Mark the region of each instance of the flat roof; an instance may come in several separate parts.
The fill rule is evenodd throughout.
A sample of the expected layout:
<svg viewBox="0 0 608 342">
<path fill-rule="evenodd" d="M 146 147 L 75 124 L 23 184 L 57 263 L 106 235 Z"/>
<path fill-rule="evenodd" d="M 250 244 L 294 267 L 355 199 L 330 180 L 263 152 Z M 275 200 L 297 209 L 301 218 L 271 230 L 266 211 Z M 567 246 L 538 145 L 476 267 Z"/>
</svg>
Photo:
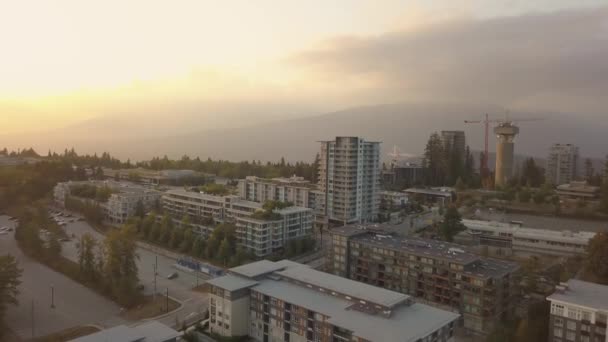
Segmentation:
<svg viewBox="0 0 608 342">
<path fill-rule="evenodd" d="M 157 321 L 150 321 L 136 326 L 130 327 L 123 325 L 118 326 L 100 331 L 96 333 L 70 340 L 74 342 L 106 342 L 110 341 L 115 342 L 164 342 L 175 338 L 182 335 L 180 333 L 169 327 Z"/>
<path fill-rule="evenodd" d="M 431 258 L 436 258 L 464 265 L 463 274 L 484 278 L 501 277 L 518 269 L 517 263 L 495 259 L 487 258 L 483 258 L 478 255 L 465 250 L 466 247 L 458 244 L 428 239 L 395 236 L 389 226 L 374 224 L 366 225 L 352 225 L 331 229 L 330 234 L 336 233 L 343 236 L 350 237 L 352 242 L 357 242 L 376 247 L 385 248 L 397 251 L 401 251 L 423 257 L 427 256 Z"/>
<path fill-rule="evenodd" d="M 462 220 L 463 224 L 469 229 L 483 230 L 495 232 L 503 232 L 511 234 L 513 237 L 530 238 L 546 241 L 552 241 L 570 243 L 588 244 L 589 240 L 593 238 L 597 234 L 596 232 L 580 231 L 579 232 L 567 230 L 563 231 L 525 227 L 514 224 L 493 221 L 471 220 Z"/>
<path fill-rule="evenodd" d="M 221 288 L 227 291 L 231 292 L 246 288 L 251 287 L 257 284 L 257 281 L 237 276 L 230 274 L 226 275 L 209 280 L 207 283 L 208 284 Z"/>
<path fill-rule="evenodd" d="M 244 265 L 229 269 L 229 272 L 241 275 L 250 278 L 254 278 L 277 271 L 284 269 L 287 265 L 283 265 L 267 260 L 262 260 Z"/>
<path fill-rule="evenodd" d="M 403 191 L 410 193 L 421 194 L 434 196 L 445 197 L 451 197 L 452 193 L 450 192 L 438 190 L 428 189 L 424 189 L 410 188 Z"/>
<path fill-rule="evenodd" d="M 315 270 L 307 267 L 292 267 L 276 273 L 287 278 L 295 280 L 331 291 L 354 297 L 368 302 L 387 307 L 392 307 L 409 299 L 408 295 L 388 290 L 334 275 Z"/>
<path fill-rule="evenodd" d="M 329 317 L 329 322 L 333 325 L 352 331 L 353 335 L 371 341 L 415 341 L 428 335 L 446 325 L 458 319 L 459 315 L 455 313 L 434 308 L 426 305 L 416 304 L 399 306 L 392 311 L 390 317 L 386 317 L 379 315 L 370 315 L 352 308 L 356 303 L 347 299 L 281 280 L 264 279 L 253 290 L 295 305 L 300 306 Z"/>
<path fill-rule="evenodd" d="M 608 286 L 574 279 L 569 280 L 567 289 L 562 292 L 558 291 L 546 298 L 550 301 L 554 300 L 587 307 L 599 310 L 608 311 Z"/>
</svg>

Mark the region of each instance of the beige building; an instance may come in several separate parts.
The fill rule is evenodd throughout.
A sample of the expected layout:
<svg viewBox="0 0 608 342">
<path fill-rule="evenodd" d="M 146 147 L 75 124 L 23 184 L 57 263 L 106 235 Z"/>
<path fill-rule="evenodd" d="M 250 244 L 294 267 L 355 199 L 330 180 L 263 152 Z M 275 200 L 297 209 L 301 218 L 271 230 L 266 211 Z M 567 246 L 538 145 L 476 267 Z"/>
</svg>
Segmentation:
<svg viewBox="0 0 608 342">
<path fill-rule="evenodd" d="M 454 326 L 460 315 L 451 312 L 416 303 L 410 296 L 317 271 L 307 266 L 286 260 L 275 262 L 264 260 L 230 269 L 227 275 L 208 281 L 209 291 L 209 325 L 212 332 L 227 337 L 248 336 L 252 340 L 261 342 L 274 341 L 300 342 L 315 341 L 391 342 L 395 341 L 416 342 L 424 341 L 443 342 L 453 341 Z"/>
</svg>

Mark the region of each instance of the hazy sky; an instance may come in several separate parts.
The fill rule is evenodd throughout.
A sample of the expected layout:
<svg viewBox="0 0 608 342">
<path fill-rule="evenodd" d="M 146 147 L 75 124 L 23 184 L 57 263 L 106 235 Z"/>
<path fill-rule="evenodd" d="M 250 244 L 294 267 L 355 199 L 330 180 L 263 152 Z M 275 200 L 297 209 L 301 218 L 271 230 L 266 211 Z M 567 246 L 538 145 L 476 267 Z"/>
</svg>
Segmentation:
<svg viewBox="0 0 608 342">
<path fill-rule="evenodd" d="M 83 1 L 79 0 L 0 0 L 0 125 L 6 133 L 60 127 L 95 117 L 148 117 L 161 123 L 166 117 L 196 119 L 202 124 L 233 125 L 252 122 L 251 116 L 267 119 L 318 113 L 339 108 L 372 103 L 443 99 L 445 93 L 467 101 L 490 102 L 515 108 L 596 112 L 606 106 L 608 14 L 605 0 L 477 0 L 416 1 L 382 0 L 223 0 L 128 0 Z"/>
</svg>

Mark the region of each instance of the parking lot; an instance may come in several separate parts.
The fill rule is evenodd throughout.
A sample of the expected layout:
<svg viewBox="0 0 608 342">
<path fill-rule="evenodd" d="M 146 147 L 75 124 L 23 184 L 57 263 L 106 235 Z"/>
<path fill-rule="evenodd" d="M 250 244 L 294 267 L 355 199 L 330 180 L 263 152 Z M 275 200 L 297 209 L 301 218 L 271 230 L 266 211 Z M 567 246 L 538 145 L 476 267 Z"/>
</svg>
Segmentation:
<svg viewBox="0 0 608 342">
<path fill-rule="evenodd" d="M 16 257 L 20 268 L 24 270 L 21 280 L 18 306 L 9 306 L 5 319 L 6 324 L 20 337 L 26 339 L 35 336 L 41 336 L 75 326 L 86 324 L 97 324 L 103 326 L 112 326 L 126 323 L 120 316 L 120 307 L 113 302 L 72 280 L 23 255 L 14 240 L 14 232 L 0 235 L 0 250 L 3 254 L 7 253 Z M 15 223 L 9 220 L 7 216 L 0 216 L 0 227 L 14 227 Z M 55 308 L 51 308 L 51 287 L 54 287 L 54 300 Z"/>
</svg>

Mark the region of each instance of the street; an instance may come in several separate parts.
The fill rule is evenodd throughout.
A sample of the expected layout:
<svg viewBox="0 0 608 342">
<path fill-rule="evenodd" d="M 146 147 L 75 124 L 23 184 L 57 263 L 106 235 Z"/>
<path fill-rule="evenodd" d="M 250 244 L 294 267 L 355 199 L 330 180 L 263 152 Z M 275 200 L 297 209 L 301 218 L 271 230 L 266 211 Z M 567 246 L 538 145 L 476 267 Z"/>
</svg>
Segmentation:
<svg viewBox="0 0 608 342">
<path fill-rule="evenodd" d="M 200 273 L 197 281 L 197 274 L 174 268 L 175 259 L 165 256 L 175 254 L 170 252 L 164 253 L 156 253 L 148 249 L 137 247 L 138 260 L 137 264 L 140 283 L 144 285 L 144 294 L 154 294 L 154 272 L 155 264 L 157 264 L 156 291 L 164 296 L 168 288 L 169 296 L 182 303 L 182 307 L 174 313 L 158 320 L 170 326 L 175 325 L 176 320 L 181 322 L 185 319 L 189 322 L 197 320 L 207 309 L 207 296 L 199 292 L 192 291 L 193 287 L 204 283 L 206 277 Z M 67 224 L 64 228 L 71 240 L 63 243 L 62 254 L 66 257 L 77 262 L 78 258 L 77 244 L 85 233 L 91 234 L 99 243 L 103 243 L 104 236 L 95 230 L 85 221 L 78 221 Z M 174 279 L 167 279 L 167 275 L 176 272 L 180 275 Z"/>
</svg>

